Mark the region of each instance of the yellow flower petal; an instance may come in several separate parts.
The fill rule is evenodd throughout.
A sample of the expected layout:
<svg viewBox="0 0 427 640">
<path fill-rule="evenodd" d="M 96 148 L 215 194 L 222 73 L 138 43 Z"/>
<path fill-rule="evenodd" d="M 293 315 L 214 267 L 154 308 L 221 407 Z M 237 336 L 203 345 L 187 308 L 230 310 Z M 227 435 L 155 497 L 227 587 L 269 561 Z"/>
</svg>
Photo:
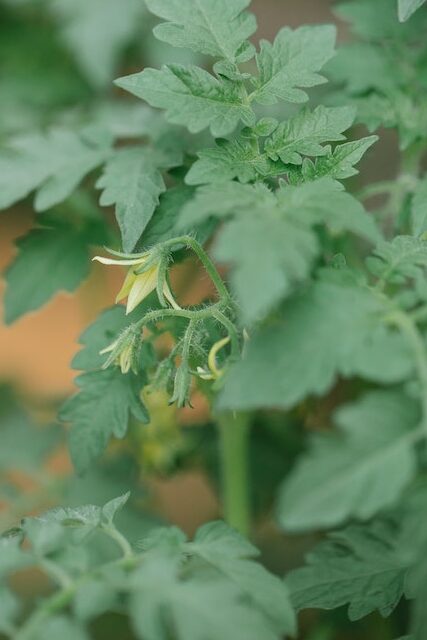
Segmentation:
<svg viewBox="0 0 427 640">
<path fill-rule="evenodd" d="M 127 266 L 143 264 L 147 261 L 147 256 L 131 259 L 117 259 L 107 258 L 100 256 L 95 256 L 91 261 L 97 261 L 103 264 L 108 265 L 118 265 Z"/>
<path fill-rule="evenodd" d="M 146 271 L 136 276 L 129 294 L 127 304 L 126 315 L 132 312 L 138 304 L 139 304 L 156 288 L 159 268 L 157 264 L 151 267 Z"/>
<path fill-rule="evenodd" d="M 116 297 L 116 303 L 128 296 L 134 284 L 137 277 L 134 273 L 132 269 L 129 269 L 123 283 L 122 287 L 118 293 Z"/>
</svg>

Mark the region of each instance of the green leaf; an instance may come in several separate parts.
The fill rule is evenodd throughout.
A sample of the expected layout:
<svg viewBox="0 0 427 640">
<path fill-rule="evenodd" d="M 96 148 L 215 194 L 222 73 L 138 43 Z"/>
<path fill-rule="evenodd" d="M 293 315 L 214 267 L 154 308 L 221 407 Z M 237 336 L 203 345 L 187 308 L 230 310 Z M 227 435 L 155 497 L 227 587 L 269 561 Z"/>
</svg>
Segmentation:
<svg viewBox="0 0 427 640">
<path fill-rule="evenodd" d="M 239 302 L 242 323 L 251 323 L 265 316 L 278 301 L 290 294 L 295 283 L 308 277 L 312 263 L 319 250 L 317 237 L 305 221 L 300 219 L 296 212 L 287 212 L 287 215 L 280 215 L 280 210 L 273 198 L 271 207 L 263 209 L 254 208 L 245 215 L 238 216 L 224 227 L 215 243 L 214 254 L 218 261 L 232 265 L 231 284 Z"/>
<path fill-rule="evenodd" d="M 14 408 L 10 411 L 1 412 L 1 419 L 0 436 L 2 444 L 0 451 L 0 472 L 6 472 L 18 469 L 28 473 L 37 472 L 49 456 L 62 441 L 62 430 L 55 426 L 41 426 L 33 421 L 21 410 Z M 32 446 L 28 448 L 28 442 L 31 438 Z"/>
<path fill-rule="evenodd" d="M 61 524 L 56 521 L 42 517 L 36 518 L 27 518 L 23 520 L 22 526 L 28 540 L 31 544 L 31 550 L 37 558 L 48 556 L 60 550 L 64 544 L 65 532 Z"/>
<path fill-rule="evenodd" d="M 215 560 L 221 555 L 225 560 L 232 558 L 235 559 L 254 558 L 260 554 L 259 550 L 254 546 L 244 537 L 235 530 L 222 521 L 214 521 L 201 526 L 197 531 L 193 542 L 186 545 L 190 551 L 199 555 L 208 561 Z"/>
<path fill-rule="evenodd" d="M 116 339 L 118 335 L 145 311 L 150 303 L 149 299 L 131 314 L 126 316 L 124 307 L 120 305 L 104 311 L 98 318 L 82 335 L 80 340 L 84 347 L 74 358 L 72 364 L 73 368 L 86 370 L 86 373 L 77 377 L 76 382 L 81 391 L 65 402 L 60 411 L 60 419 L 72 423 L 69 438 L 72 458 L 79 471 L 85 471 L 96 457 L 100 455 L 112 436 L 123 438 L 127 429 L 129 414 L 144 422 L 148 421 L 148 415 L 140 397 L 140 393 L 145 383 L 145 377 L 143 373 L 137 376 L 131 374 L 123 375 L 118 367 L 113 367 L 106 370 L 100 370 L 105 361 L 105 356 L 98 353 Z"/>
<path fill-rule="evenodd" d="M 113 79 L 121 56 L 129 43 L 142 29 L 145 10 L 144 5 L 140 0 L 121 0 L 119 4 L 114 0 L 62 0 L 50 0 L 51 8 L 53 14 L 60 26 L 60 35 L 81 69 L 90 82 L 97 87 L 107 87 Z"/>
<path fill-rule="evenodd" d="M 335 420 L 342 433 L 314 437 L 310 451 L 302 457 L 284 484 L 280 495 L 278 510 L 281 525 L 289 531 L 299 531 L 336 526 L 351 516 L 363 519 L 371 518 L 375 513 L 392 505 L 415 475 L 417 464 L 412 436 L 420 418 L 417 404 L 400 392 L 378 391 L 368 394 L 356 403 L 342 407 L 335 414 Z"/>
<path fill-rule="evenodd" d="M 5 297 L 5 322 L 10 324 L 25 314 L 41 307 L 53 296 L 60 291 L 73 292 L 89 274 L 90 266 L 90 259 L 86 238 L 83 233 L 66 224 L 50 224 L 50 220 L 46 220 L 46 226 L 32 230 L 25 236 L 17 241 L 18 254 L 7 270 L 5 275 L 7 286 Z"/>
<path fill-rule="evenodd" d="M 253 546 L 222 522 L 214 522 L 203 526 L 198 530 L 193 543 L 187 544 L 187 548 L 214 567 L 241 589 L 242 593 L 252 601 L 256 607 L 264 613 L 271 622 L 278 633 L 294 634 L 296 629 L 295 615 L 289 601 L 288 591 L 282 580 L 267 571 L 262 565 L 247 559 L 259 553 Z"/>
<path fill-rule="evenodd" d="M 358 170 L 353 167 L 358 163 L 369 148 L 378 140 L 378 136 L 369 136 L 358 140 L 349 142 L 336 146 L 334 150 L 329 152 L 324 156 L 317 159 L 315 163 L 307 159 L 303 162 L 303 178 L 312 180 L 327 176 L 338 180 L 342 180 L 358 174 Z"/>
<path fill-rule="evenodd" d="M 374 250 L 374 256 L 367 259 L 367 264 L 372 273 L 378 277 L 384 282 L 399 283 L 404 283 L 407 278 L 416 278 L 420 273 L 422 274 L 427 266 L 427 241 L 409 236 L 397 236 L 389 242 L 383 242 Z"/>
<path fill-rule="evenodd" d="M 419 236 L 427 231 L 427 178 L 425 178 L 417 184 L 413 197 L 411 209 L 411 221 L 412 231 L 414 235 Z"/>
<path fill-rule="evenodd" d="M 121 232 L 124 251 L 129 252 L 133 250 L 141 235 L 151 218 L 159 201 L 159 196 L 166 188 L 160 169 L 172 166 L 180 163 L 180 158 L 172 159 L 161 153 L 148 147 L 133 147 L 126 149 L 118 150 L 110 159 L 105 166 L 103 174 L 99 179 L 96 186 L 104 191 L 99 199 L 102 206 L 116 205 L 116 216 Z"/>
<path fill-rule="evenodd" d="M 73 611 L 76 617 L 81 621 L 86 622 L 103 614 L 115 608 L 117 597 L 116 592 L 113 586 L 101 580 L 94 578 L 83 582 L 79 585 L 73 601 Z"/>
<path fill-rule="evenodd" d="M 377 242 L 382 238 L 372 215 L 367 213 L 359 201 L 344 191 L 343 186 L 330 178 L 326 177 L 315 181 L 297 186 L 282 186 L 278 193 L 279 202 L 284 211 L 292 210 L 306 216 L 314 225 L 324 224 L 334 236 L 345 231 L 350 231 L 363 237 L 372 242 Z"/>
<path fill-rule="evenodd" d="M 86 471 L 97 457 L 101 455 L 111 437 L 122 438 L 126 435 L 130 413 L 141 422 L 148 422 L 148 414 L 139 396 L 144 382 L 132 374 L 123 375 L 119 368 L 114 367 L 106 370 L 94 371 L 78 376 L 75 382 L 81 391 L 64 403 L 60 412 L 60 420 L 72 423 L 72 427 L 69 435 L 69 445 L 73 462 L 79 472 Z"/>
<path fill-rule="evenodd" d="M 424 4 L 425 0 L 398 0 L 398 13 L 400 22 L 403 22 L 409 19 L 414 12 Z"/>
<path fill-rule="evenodd" d="M 10 536 L 4 535 L 0 536 L 0 580 L 2 580 L 10 574 L 24 568 L 30 564 L 31 564 L 31 557 L 29 553 L 22 550 L 21 546 L 22 538 L 20 534 Z"/>
<path fill-rule="evenodd" d="M 404 37 L 406 25 L 402 26 L 396 19 L 396 11 L 395 4 L 387 0 L 349 0 L 340 3 L 336 9 L 336 13 L 340 18 L 350 22 L 352 27 L 352 31 L 357 35 L 369 40 L 380 40 L 384 38 L 391 38 L 398 39 Z"/>
<path fill-rule="evenodd" d="M 346 138 L 341 134 L 348 129 L 353 123 L 355 115 L 355 109 L 351 107 L 324 107 L 320 105 L 313 111 L 303 110 L 295 116 L 280 124 L 267 141 L 265 147 L 266 152 L 273 161 L 279 159 L 285 163 L 302 164 L 302 155 L 309 156 L 322 156 L 330 153 L 330 147 L 321 146 L 326 142 L 340 141 Z"/>
<path fill-rule="evenodd" d="M 84 346 L 74 357 L 72 361 L 72 368 L 78 370 L 84 370 L 88 371 L 100 369 L 105 361 L 105 355 L 99 353 L 114 341 L 121 331 L 128 327 L 132 319 L 133 315 L 125 316 L 125 309 L 123 305 L 117 305 L 103 311 L 98 317 L 82 334 L 79 339 L 79 343 Z"/>
<path fill-rule="evenodd" d="M 281 163 L 275 163 L 261 151 L 257 140 L 240 136 L 231 140 L 217 140 L 215 148 L 203 150 L 198 153 L 199 159 L 195 162 L 186 176 L 185 180 L 187 184 L 192 185 L 220 182 L 226 182 L 237 178 L 241 182 L 245 183 L 255 180 L 258 176 L 278 175 L 286 172 L 286 167 Z"/>
<path fill-rule="evenodd" d="M 78 622 L 66 616 L 55 616 L 49 618 L 44 622 L 42 631 L 33 636 L 35 640 L 58 640 L 59 638 L 62 640 L 90 640 L 90 636 L 83 626 Z"/>
<path fill-rule="evenodd" d="M 296 283 L 308 277 L 313 262 L 319 251 L 319 243 L 313 227 L 324 223 L 333 234 L 350 231 L 372 239 L 377 239 L 378 233 L 374 222 L 355 199 L 344 192 L 338 183 L 325 179 L 295 187 L 283 186 L 275 195 L 264 186 L 239 185 L 238 183 L 218 184 L 202 188 L 197 191 L 194 199 L 183 208 L 180 224 L 199 223 L 210 216 L 227 217 L 234 214 L 234 218 L 222 228 L 214 245 L 213 253 L 219 261 L 232 265 L 231 284 L 239 302 L 242 322 L 251 323 L 265 316 L 277 302 L 291 293 Z M 221 199 L 216 195 L 221 192 Z"/>
<path fill-rule="evenodd" d="M 142 550 L 147 551 L 160 550 L 164 553 L 172 554 L 173 556 L 178 558 L 181 557 L 187 541 L 187 537 L 179 527 L 164 527 L 157 527 L 151 530 L 148 535 L 139 542 L 139 546 Z"/>
<path fill-rule="evenodd" d="M 372 44 L 356 42 L 352 42 L 339 48 L 336 55 L 328 64 L 327 70 L 329 78 L 340 84 L 344 84 L 349 94 L 363 94 L 373 89 L 383 92 L 395 91 L 398 83 L 398 77 L 390 59 L 383 47 Z"/>
<path fill-rule="evenodd" d="M 198 240 L 202 245 L 208 239 L 215 225 L 208 220 L 204 220 L 199 224 L 191 225 L 187 228 L 179 226 L 180 214 L 182 209 L 192 198 L 194 194 L 194 188 L 184 185 L 181 185 L 168 189 L 160 199 L 160 203 L 144 232 L 140 242 L 138 246 L 142 249 L 151 247 L 159 243 L 173 238 L 183 233 L 195 233 Z"/>
<path fill-rule="evenodd" d="M 102 512 L 99 506 L 89 504 L 76 507 L 59 507 L 51 509 L 40 516 L 29 520 L 28 522 L 38 522 L 44 525 L 59 525 L 63 528 L 78 529 L 83 529 L 85 535 L 92 532 L 100 526 Z"/>
<path fill-rule="evenodd" d="M 263 615 L 243 600 L 239 589 L 232 586 L 228 581 L 221 579 L 210 580 L 200 579 L 179 580 L 176 569 L 167 556 L 151 555 L 146 558 L 144 565 L 134 576 L 134 590 L 131 600 L 130 609 L 132 621 L 138 638 L 146 640 L 167 640 L 171 623 L 177 640 L 199 640 L 203 637 L 207 640 L 263 640 L 277 640 L 278 636 L 269 625 Z"/>
<path fill-rule="evenodd" d="M 226 60 L 232 63 L 249 59 L 253 56 L 254 50 L 246 40 L 256 31 L 256 21 L 254 16 L 244 11 L 250 4 L 250 0 L 217 0 L 211 3 L 204 0 L 146 0 L 147 6 L 151 12 L 168 21 L 159 25 L 154 28 L 154 33 L 157 38 L 177 47 L 187 47 L 197 52 Z"/>
<path fill-rule="evenodd" d="M 407 379 L 412 370 L 412 359 L 408 348 L 408 356 L 404 357 L 406 342 L 401 336 L 382 326 L 381 319 L 384 313 L 381 301 L 366 288 L 344 278 L 338 270 L 336 281 L 319 281 L 292 298 L 284 305 L 281 318 L 253 335 L 247 346 L 244 359 L 232 367 L 227 375 L 219 406 L 225 409 L 252 409 L 258 407 L 275 407 L 290 408 L 310 394 L 321 395 L 333 385 L 338 375 L 349 376 L 369 373 L 367 367 L 378 354 L 378 348 L 372 348 L 372 338 L 381 326 L 387 336 L 394 336 L 387 352 L 381 354 L 387 361 L 380 371 L 374 371 L 371 379 L 383 381 L 389 369 L 393 371 L 394 381 Z"/>
<path fill-rule="evenodd" d="M 354 621 L 364 617 L 378 609 L 384 617 L 390 615 L 402 597 L 406 567 L 400 560 L 394 548 L 395 542 L 395 530 L 385 523 L 378 522 L 368 527 L 352 526 L 345 530 L 329 535 L 327 541 L 320 544 L 306 558 L 307 565 L 288 574 L 286 581 L 291 595 L 291 599 L 297 610 L 309 608 L 332 609 L 348 604 L 348 613 L 350 620 Z"/>
<path fill-rule="evenodd" d="M 422 640 L 425 634 L 426 622 L 426 617 L 425 602 L 427 591 L 427 564 L 425 560 L 425 551 L 418 563 L 413 569 L 411 577 L 412 587 L 414 590 L 415 600 L 412 606 L 411 617 L 411 622 L 410 629 L 412 633 L 409 640 Z"/>
<path fill-rule="evenodd" d="M 139 73 L 124 77 L 115 81 L 118 86 L 145 100 L 152 106 L 165 109 L 167 119 L 170 123 L 185 125 L 193 134 L 209 127 L 213 136 L 218 137 L 224 136 L 232 132 L 240 121 L 249 126 L 254 124 L 255 116 L 251 108 L 243 103 L 239 88 L 235 83 L 222 79 L 217 79 L 206 71 L 195 66 L 185 66 L 177 64 L 164 65 L 161 70 L 147 69 Z"/>
<path fill-rule="evenodd" d="M 104 161 L 110 153 L 111 137 L 103 132 L 77 132 L 61 128 L 53 128 L 46 134 L 26 134 L 11 140 L 8 148 L 0 154 L 0 210 L 9 207 L 37 188 L 34 206 L 36 211 L 43 211 L 50 208 L 68 198 L 84 177 Z"/>
<path fill-rule="evenodd" d="M 253 96 L 256 101 L 262 104 L 275 104 L 278 99 L 296 103 L 305 102 L 308 98 L 307 93 L 300 88 L 309 88 L 323 83 L 326 79 L 317 73 L 334 54 L 336 31 L 335 27 L 330 25 L 312 27 L 304 26 L 295 30 L 285 27 L 279 31 L 273 44 L 266 41 L 261 41 L 261 48 L 257 58 L 259 76 Z"/>
<path fill-rule="evenodd" d="M 126 493 L 112 500 L 111 500 L 102 507 L 101 514 L 104 519 L 109 526 L 112 526 L 116 515 L 125 505 L 128 501 L 130 496 L 130 492 L 126 492 Z"/>
<path fill-rule="evenodd" d="M 228 182 L 203 186 L 197 189 L 192 199 L 185 203 L 180 213 L 178 224 L 178 229 L 185 229 L 201 223 L 213 217 L 220 218 L 225 218 L 238 211 L 243 213 L 255 205 L 269 207 L 272 203 L 272 195 L 269 189 L 264 185 L 244 185 L 237 182 Z M 221 192 L 221 198 L 217 197 Z"/>
<path fill-rule="evenodd" d="M 359 234 L 376 243 L 381 237 L 372 216 L 366 213 L 359 202 L 344 191 L 342 186 L 329 178 L 325 178 L 310 183 L 293 186 L 282 184 L 280 189 L 274 194 L 264 185 L 244 185 L 233 182 L 223 184 L 221 183 L 200 187 L 196 192 L 194 198 L 183 207 L 180 217 L 179 226 L 183 228 L 199 223 L 211 217 L 225 218 L 233 214 L 251 215 L 252 209 L 266 211 L 278 207 L 285 215 L 289 212 L 294 213 L 300 220 L 313 225 L 325 223 L 334 234 L 349 230 Z M 221 198 L 217 197 L 221 192 Z"/>
<path fill-rule="evenodd" d="M 0 589 L 0 632 L 5 634 L 9 637 L 12 637 L 14 627 L 14 623 L 20 612 L 21 607 L 19 602 L 15 595 L 8 589 L 1 586 Z"/>
</svg>

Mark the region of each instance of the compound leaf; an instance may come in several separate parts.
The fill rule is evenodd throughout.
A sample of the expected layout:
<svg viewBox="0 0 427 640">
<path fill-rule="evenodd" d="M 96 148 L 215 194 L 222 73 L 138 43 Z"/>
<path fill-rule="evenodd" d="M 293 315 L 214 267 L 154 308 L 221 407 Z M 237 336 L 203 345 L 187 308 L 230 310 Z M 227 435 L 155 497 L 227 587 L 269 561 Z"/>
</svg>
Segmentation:
<svg viewBox="0 0 427 640">
<path fill-rule="evenodd" d="M 271 621 L 278 633 L 295 633 L 295 616 L 289 601 L 289 593 L 283 581 L 269 572 L 261 565 L 249 559 L 251 556 L 258 555 L 258 550 L 226 525 L 220 522 L 214 522 L 203 526 L 198 531 L 193 542 L 187 544 L 187 548 L 193 553 L 206 561 L 240 588 Z"/>
<path fill-rule="evenodd" d="M 191 133 L 197 133 L 208 127 L 216 138 L 232 132 L 240 121 L 249 126 L 254 123 L 255 116 L 251 108 L 243 103 L 239 89 L 235 83 L 222 79 L 218 79 L 206 71 L 196 66 L 185 66 L 177 64 L 164 65 L 161 70 L 147 69 L 139 73 L 124 77 L 116 80 L 116 85 L 145 100 L 152 106 L 166 109 L 166 117 L 170 123 L 185 125 Z"/>
<path fill-rule="evenodd" d="M 251 323 L 265 316 L 277 302 L 291 293 L 295 284 L 308 277 L 313 262 L 319 251 L 319 246 L 314 227 L 323 224 L 334 233 L 351 231 L 371 239 L 377 239 L 378 233 L 375 224 L 357 201 L 343 191 L 339 184 L 328 179 L 296 186 L 282 186 L 275 195 L 263 186 L 241 185 L 234 183 L 204 187 L 198 190 L 193 201 L 184 206 L 180 223 L 188 226 L 192 223 L 200 222 L 210 216 L 219 217 L 233 216 L 232 220 L 223 226 L 214 245 L 214 255 L 219 261 L 232 265 L 231 284 L 237 297 L 243 322 Z M 223 194 L 220 200 L 216 195 L 218 190 Z"/>
<path fill-rule="evenodd" d="M 369 136 L 358 140 L 349 142 L 336 146 L 334 150 L 317 159 L 315 163 L 306 158 L 303 164 L 303 175 L 305 179 L 316 179 L 327 176 L 338 180 L 342 180 L 356 175 L 358 172 L 354 165 L 358 163 L 369 148 L 378 140 L 378 136 Z"/>
<path fill-rule="evenodd" d="M 235 530 L 222 521 L 215 521 L 201 526 L 197 531 L 196 535 L 193 542 L 187 545 L 191 552 L 199 555 L 209 561 L 220 556 L 237 559 L 256 557 L 259 553 L 258 549 L 255 547 L 245 538 Z"/>
<path fill-rule="evenodd" d="M 239 589 L 234 587 L 229 581 L 221 578 L 209 580 L 194 578 L 185 581 L 179 580 L 176 568 L 168 556 L 152 554 L 144 560 L 144 566 L 134 577 L 134 592 L 131 600 L 130 611 L 136 633 L 139 638 L 146 640 L 166 640 L 169 636 L 167 620 L 172 622 L 177 640 L 198 640 L 202 637 L 208 640 L 260 640 L 277 640 L 277 635 L 261 613 L 243 600 Z M 211 606 L 214 601 L 216 606 Z M 166 619 L 163 612 L 167 613 Z"/>
<path fill-rule="evenodd" d="M 254 92 L 254 99 L 261 104 L 275 104 L 278 99 L 296 103 L 305 102 L 308 98 L 307 93 L 300 88 L 308 88 L 324 83 L 325 79 L 317 73 L 334 54 L 336 31 L 335 27 L 330 25 L 312 27 L 304 26 L 295 30 L 285 27 L 278 32 L 273 44 L 266 41 L 261 41 L 261 48 L 257 58 L 259 77 L 256 81 L 256 88 Z"/>
<path fill-rule="evenodd" d="M 147 147 L 133 147 L 127 149 L 119 150 L 112 156 L 106 164 L 102 175 L 99 179 L 96 186 L 104 191 L 99 199 L 102 206 L 116 205 L 116 216 L 121 232 L 124 251 L 129 252 L 133 250 L 141 235 L 151 218 L 159 201 L 159 196 L 166 188 L 160 169 L 179 163 L 180 159 L 172 160 L 162 153 Z"/>
<path fill-rule="evenodd" d="M 217 140 L 215 148 L 204 150 L 198 153 L 199 158 L 192 166 L 185 179 L 186 183 L 192 185 L 229 181 L 236 178 L 243 183 L 255 180 L 259 176 L 265 177 L 269 175 L 282 174 L 286 172 L 286 167 L 281 163 L 275 163 L 260 151 L 258 142 L 254 139 L 250 139 L 240 136 L 230 140 Z"/>
<path fill-rule="evenodd" d="M 214 254 L 217 259 L 232 266 L 231 285 L 238 298 L 242 320 L 246 323 L 251 323 L 266 315 L 273 305 L 292 291 L 293 284 L 304 279 L 308 276 L 313 261 L 319 250 L 317 238 L 309 225 L 295 215 L 289 214 L 277 218 L 278 208 L 274 206 L 263 210 L 253 209 L 248 216 L 240 215 L 228 223 L 223 229 L 214 246 Z"/>
<path fill-rule="evenodd" d="M 121 53 L 141 26 L 145 10 L 143 3 L 138 0 L 123 0 L 119 3 L 115 0 L 56 0 L 50 0 L 51 9 L 60 26 L 60 34 L 65 44 L 72 53 L 82 71 L 92 84 L 98 87 L 105 87 L 112 81 Z"/>
<path fill-rule="evenodd" d="M 283 309 L 283 320 L 277 319 L 272 325 L 261 330 L 250 339 L 244 359 L 232 367 L 227 375 L 219 406 L 228 409 L 250 409 L 258 407 L 278 407 L 289 408 L 310 394 L 322 395 L 331 387 L 338 375 L 349 376 L 363 372 L 364 376 L 383 382 L 389 370 L 393 372 L 394 382 L 406 380 L 412 371 L 412 359 L 403 337 L 382 326 L 381 317 L 384 313 L 381 302 L 366 288 L 357 284 L 339 271 L 330 271 L 330 281 L 325 278 L 290 299 Z M 371 360 L 378 357 L 378 350 L 372 340 L 380 327 L 389 341 L 388 351 L 382 353 L 383 366 L 370 371 Z"/>
<path fill-rule="evenodd" d="M 254 16 L 244 11 L 250 5 L 250 0 L 147 0 L 147 7 L 151 12 L 168 21 L 155 27 L 154 33 L 157 38 L 177 47 L 187 47 L 197 52 L 226 60 L 232 63 L 248 59 L 253 56 L 254 50 L 246 40 L 256 31 L 256 21 Z"/>
<path fill-rule="evenodd" d="M 94 460 L 101 455 L 111 437 L 123 438 L 126 433 L 130 414 L 142 422 L 148 422 L 148 414 L 138 395 L 142 387 L 133 374 L 123 375 L 119 369 L 115 367 L 106 370 L 89 372 L 78 376 L 75 381 L 80 391 L 63 405 L 60 414 L 61 420 L 73 423 L 69 436 L 69 443 L 71 455 L 76 468 L 81 472 L 86 471 Z"/>
<path fill-rule="evenodd" d="M 313 111 L 302 111 L 292 118 L 280 124 L 267 141 L 265 147 L 266 152 L 273 161 L 279 159 L 285 163 L 302 164 L 302 155 L 309 156 L 324 156 L 330 151 L 330 147 L 322 145 L 326 142 L 346 139 L 342 134 L 352 125 L 355 115 L 355 110 L 351 107 L 324 107 L 320 105 Z"/>
<path fill-rule="evenodd" d="M 161 196 L 159 205 L 146 228 L 138 245 L 139 249 L 150 248 L 156 244 L 186 233 L 192 233 L 196 235 L 198 241 L 203 245 L 211 235 L 216 226 L 215 220 L 204 220 L 200 223 L 192 224 L 186 228 L 179 225 L 180 217 L 180 212 L 187 202 L 191 201 L 194 193 L 194 189 L 186 185 L 182 184 L 175 187 L 170 188 Z"/>
<path fill-rule="evenodd" d="M 357 620 L 378 609 L 384 617 L 390 615 L 402 597 L 406 567 L 399 558 L 394 548 L 395 530 L 386 523 L 379 522 L 369 526 L 353 526 L 328 536 L 328 540 L 317 546 L 306 558 L 306 566 L 291 572 L 286 579 L 292 602 L 297 610 L 309 608 L 334 609 L 348 604 L 348 613 L 350 620 Z"/>
<path fill-rule="evenodd" d="M 133 374 L 123 375 L 117 366 L 104 370 L 100 369 L 106 358 L 98 353 L 113 341 L 122 330 L 130 324 L 136 313 L 142 313 L 142 308 L 136 310 L 132 316 L 125 316 L 124 306 L 118 306 L 107 310 L 83 333 L 80 340 L 85 347 L 73 358 L 73 367 L 88 371 L 75 379 L 80 391 L 64 403 L 60 411 L 60 420 L 72 423 L 69 438 L 71 455 L 76 468 L 81 472 L 86 471 L 92 462 L 102 453 L 111 437 L 123 438 L 126 433 L 130 414 L 143 422 L 148 421 L 148 415 L 140 396 L 145 380 L 143 373 L 137 376 Z"/>
<path fill-rule="evenodd" d="M 90 264 L 87 240 L 81 232 L 68 225 L 62 223 L 31 230 L 27 235 L 17 241 L 18 254 L 6 271 L 5 316 L 6 323 L 10 324 L 26 313 L 38 309 L 60 290 L 73 292 L 87 276 L 90 268 Z"/>
<path fill-rule="evenodd" d="M 84 346 L 74 357 L 72 361 L 72 368 L 78 370 L 85 370 L 87 371 L 100 369 L 105 361 L 105 355 L 100 354 L 101 350 L 105 349 L 108 345 L 112 343 L 119 333 L 129 325 L 129 316 L 126 316 L 122 305 L 117 305 L 103 311 L 98 317 L 82 334 L 79 339 L 79 343 Z"/>
<path fill-rule="evenodd" d="M 71 194 L 86 175 L 107 159 L 111 148 L 111 138 L 103 132 L 91 133 L 77 132 L 61 128 L 53 128 L 46 134 L 26 134 L 11 140 L 7 148 L 0 156 L 0 209 L 7 208 L 25 197 L 32 191 L 37 189 L 34 206 L 36 211 L 43 211 L 63 201 Z"/>
<path fill-rule="evenodd" d="M 379 391 L 368 394 L 356 403 L 342 407 L 335 414 L 335 420 L 342 434 L 328 434 L 314 438 L 309 452 L 302 457 L 285 482 L 280 495 L 278 509 L 280 522 L 285 529 L 295 531 L 338 525 L 351 516 L 364 519 L 370 518 L 379 510 L 392 505 L 415 474 L 417 465 L 411 434 L 419 419 L 417 404 L 401 393 L 385 391 Z"/>
<path fill-rule="evenodd" d="M 416 278 L 427 266 L 427 241 L 410 236 L 397 236 L 389 242 L 383 242 L 374 250 L 374 256 L 367 259 L 367 264 L 372 273 L 378 277 L 384 282 L 399 283 L 405 282 L 406 278 Z"/>
</svg>

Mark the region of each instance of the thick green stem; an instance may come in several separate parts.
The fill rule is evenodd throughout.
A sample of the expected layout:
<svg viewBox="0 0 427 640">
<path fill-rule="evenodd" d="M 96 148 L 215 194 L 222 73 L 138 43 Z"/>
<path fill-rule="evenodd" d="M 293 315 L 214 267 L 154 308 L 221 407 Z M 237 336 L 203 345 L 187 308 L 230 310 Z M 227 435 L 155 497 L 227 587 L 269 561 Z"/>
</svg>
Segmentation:
<svg viewBox="0 0 427 640">
<path fill-rule="evenodd" d="M 249 479 L 249 443 L 250 425 L 248 415 L 241 414 L 223 413 L 218 418 L 218 422 L 220 441 L 220 450 L 222 481 L 223 507 L 225 521 L 245 536 L 249 537 L 251 528 L 251 503 Z"/>
</svg>

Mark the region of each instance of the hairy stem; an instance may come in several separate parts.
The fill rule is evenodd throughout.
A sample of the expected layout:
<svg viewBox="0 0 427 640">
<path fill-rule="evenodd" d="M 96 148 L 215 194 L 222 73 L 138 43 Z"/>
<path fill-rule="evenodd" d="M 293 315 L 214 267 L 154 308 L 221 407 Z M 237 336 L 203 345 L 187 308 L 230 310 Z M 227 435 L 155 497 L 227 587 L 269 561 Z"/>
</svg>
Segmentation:
<svg viewBox="0 0 427 640">
<path fill-rule="evenodd" d="M 217 303 L 200 309 L 159 309 L 148 313 L 140 320 L 135 324 L 138 328 L 154 322 L 158 322 L 166 318 L 179 317 L 194 321 L 203 320 L 212 317 L 213 311 L 220 308 L 221 303 Z"/>
<path fill-rule="evenodd" d="M 213 262 L 200 244 L 192 237 L 188 235 L 171 239 L 162 244 L 165 247 L 170 247 L 182 244 L 190 247 L 199 258 L 217 290 L 220 297 L 224 300 L 231 302 L 230 295 L 224 283 Z"/>
<path fill-rule="evenodd" d="M 132 548 L 130 544 L 123 534 L 121 534 L 119 530 L 112 526 L 102 525 L 102 531 L 113 540 L 114 540 L 121 550 L 124 558 L 128 558 L 132 557 L 133 553 Z"/>
<path fill-rule="evenodd" d="M 213 317 L 219 321 L 226 329 L 229 335 L 231 343 L 231 354 L 234 359 L 238 359 L 240 355 L 240 350 L 238 333 L 234 324 L 219 309 L 214 309 L 212 313 Z"/>
</svg>

